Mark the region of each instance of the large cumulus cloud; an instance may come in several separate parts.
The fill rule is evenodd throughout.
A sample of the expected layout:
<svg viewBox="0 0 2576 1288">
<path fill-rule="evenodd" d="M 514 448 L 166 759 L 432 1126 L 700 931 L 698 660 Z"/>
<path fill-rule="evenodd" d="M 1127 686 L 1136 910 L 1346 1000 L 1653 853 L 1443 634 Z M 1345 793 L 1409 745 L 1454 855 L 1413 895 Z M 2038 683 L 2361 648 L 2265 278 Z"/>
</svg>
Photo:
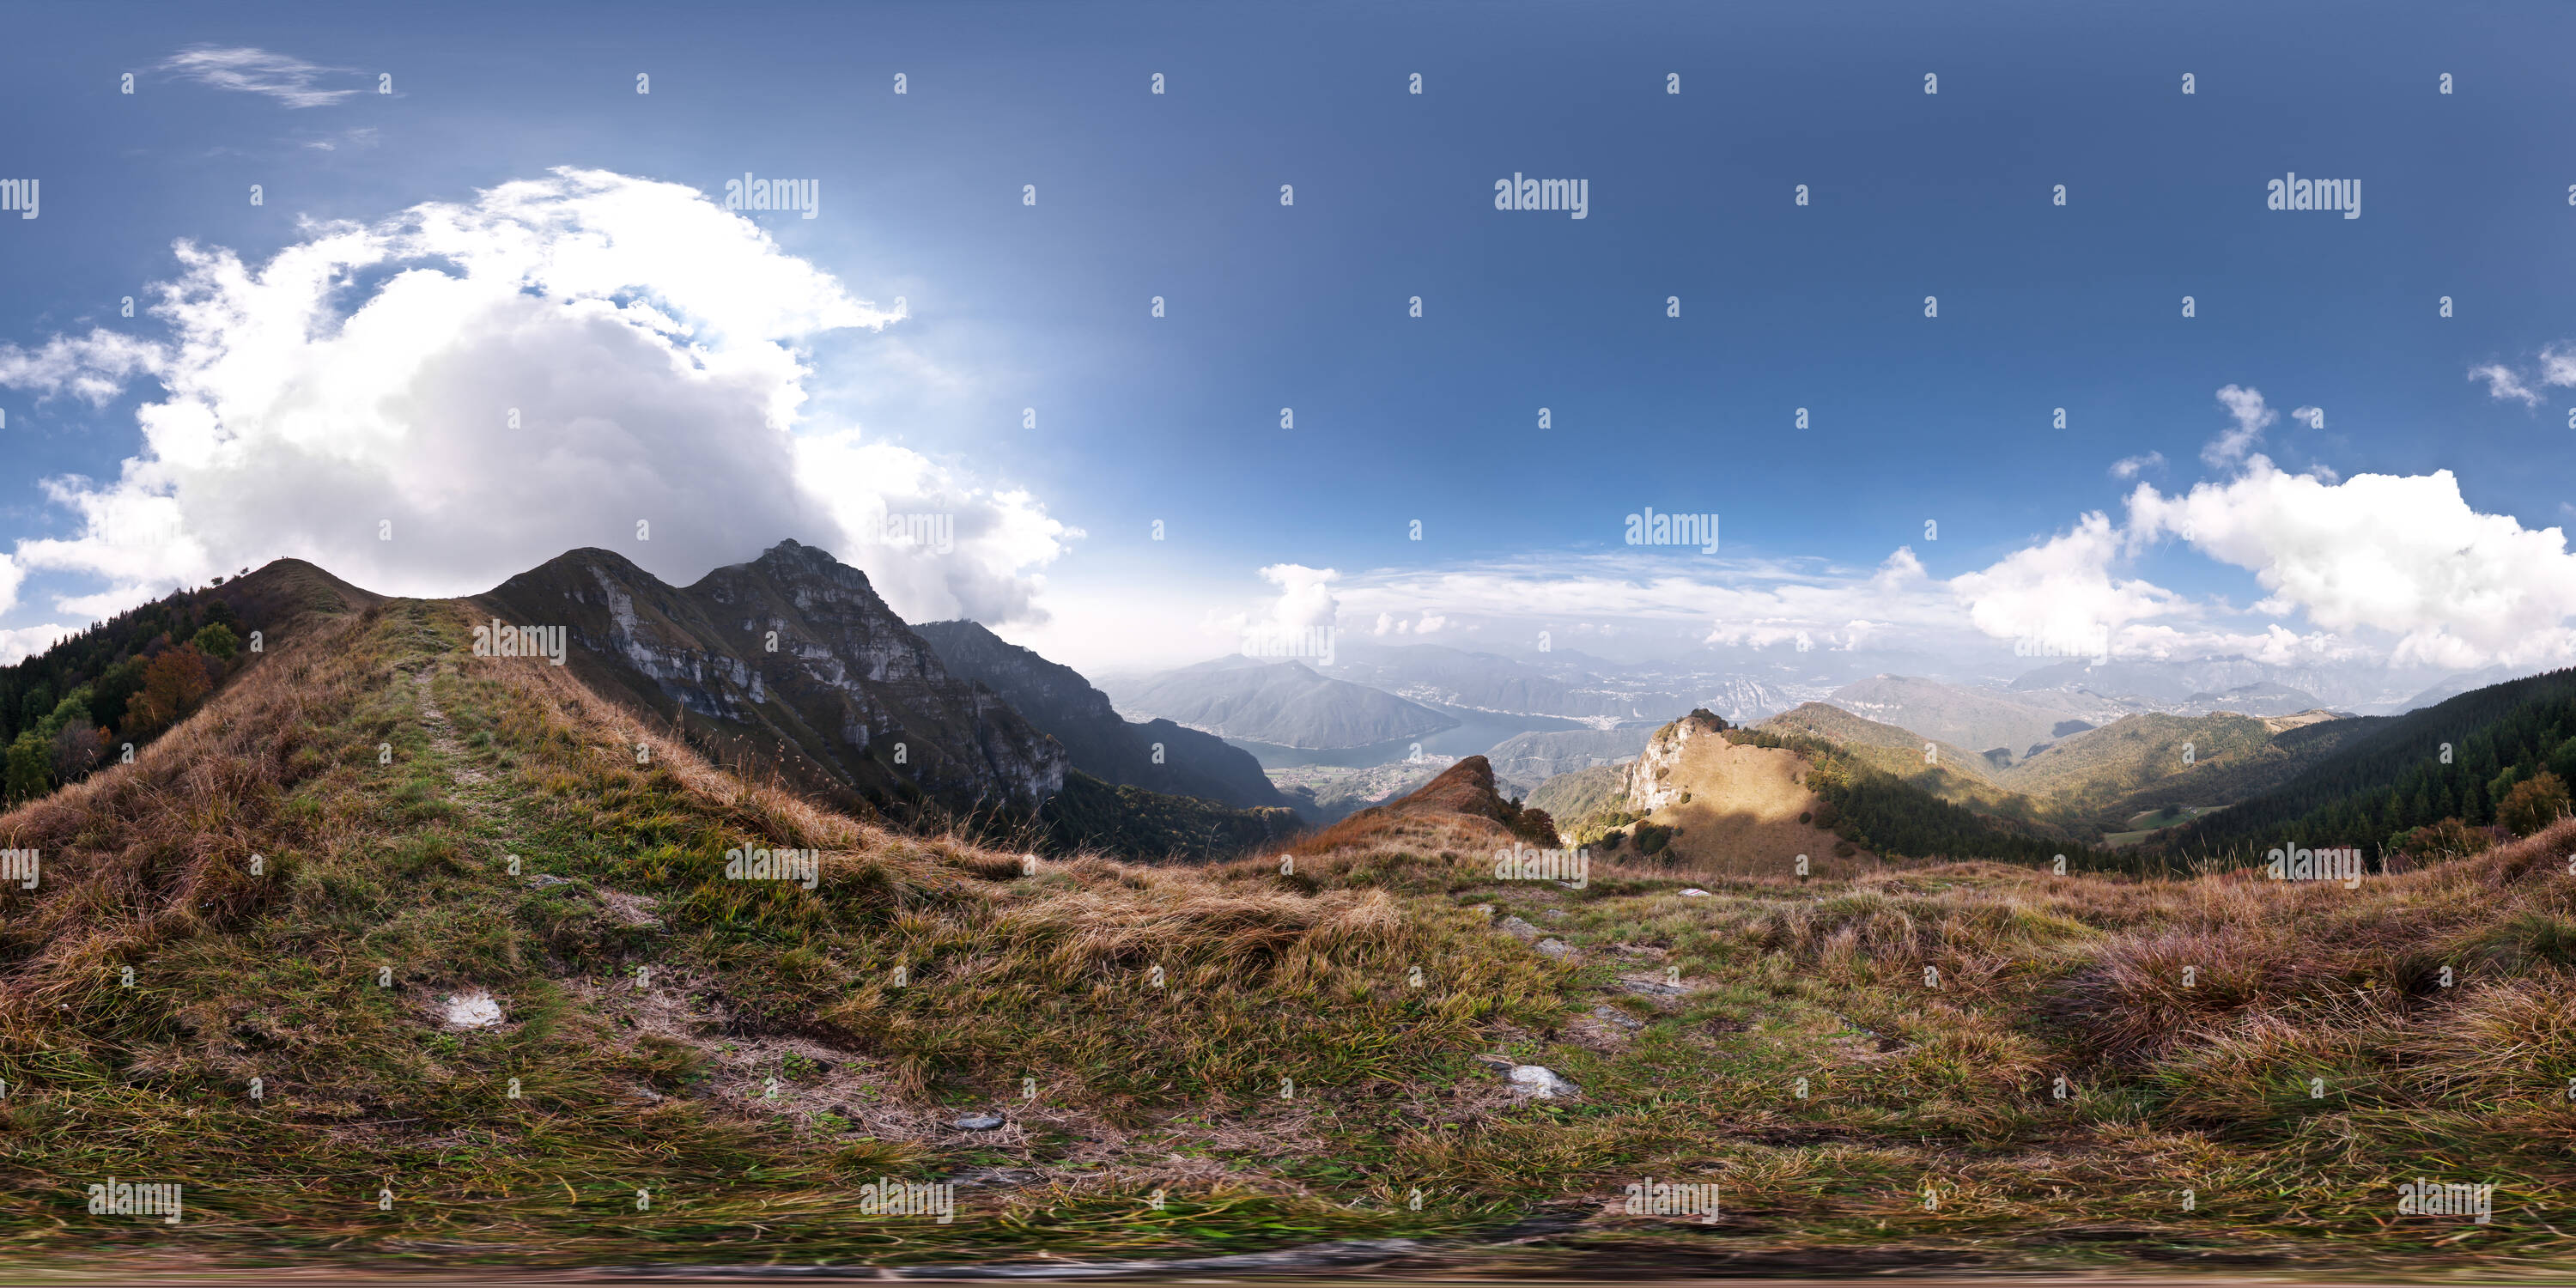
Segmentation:
<svg viewBox="0 0 2576 1288">
<path fill-rule="evenodd" d="M 170 332 L 157 342 L 109 332 L 0 351 L 0 382 L 104 406 L 135 377 L 156 378 L 160 395 L 137 410 L 143 445 L 111 479 L 46 479 L 45 496 L 73 520 L 70 536 L 21 542 L 10 571 L 72 573 L 89 585 L 56 601 L 62 611 L 97 616 L 189 582 L 282 556 L 305 557 L 374 590 L 434 596 L 477 591 L 573 546 L 611 547 L 666 578 L 686 581 L 789 537 L 823 545 L 871 572 L 905 616 L 1032 616 L 1034 576 L 1074 535 L 1025 492 L 969 478 L 900 445 L 863 441 L 855 427 L 807 425 L 804 342 L 826 331 L 885 328 L 902 314 L 850 296 L 833 276 L 783 251 L 755 225 L 684 186 L 569 168 L 484 191 L 473 202 L 424 204 L 376 224 L 321 224 L 262 264 L 185 242 L 152 310 Z M 946 550 L 890 546 L 860 516 L 927 509 L 946 515 L 956 535 Z"/>
</svg>

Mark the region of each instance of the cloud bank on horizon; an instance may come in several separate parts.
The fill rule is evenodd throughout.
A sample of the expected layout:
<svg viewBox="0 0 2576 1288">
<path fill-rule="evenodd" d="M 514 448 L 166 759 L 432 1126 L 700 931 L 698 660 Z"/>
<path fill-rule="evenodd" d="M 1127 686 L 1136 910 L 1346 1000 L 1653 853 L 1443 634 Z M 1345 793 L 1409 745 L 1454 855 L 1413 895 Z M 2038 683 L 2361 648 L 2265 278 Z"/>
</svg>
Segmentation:
<svg viewBox="0 0 2576 1288">
<path fill-rule="evenodd" d="M 2366 473 L 2344 480 L 2322 466 L 2288 473 L 2255 448 L 2279 417 L 2257 389 L 2230 384 L 2216 393 L 2231 422 L 2202 453 L 2226 475 L 2170 494 L 2142 481 L 2125 497 L 2125 523 L 2099 510 L 1976 571 L 1935 580 L 1908 546 L 1865 573 L 1735 559 L 1716 574 L 1673 573 L 1671 561 L 1616 555 L 1543 559 L 1434 571 L 1380 573 L 1342 587 L 1360 628 L 1383 637 L 1406 613 L 1472 622 L 1572 619 L 1591 632 L 1714 619 L 1703 645 L 1852 650 L 1902 639 L 1934 652 L 2012 641 L 2028 656 L 2177 660 L 2238 654 L 2266 664 L 2355 663 L 2462 670 L 2499 665 L 2521 668 L 2576 662 L 2576 561 L 2560 528 L 2528 529 L 2512 516 L 2477 513 L 2448 469 L 2414 477 Z M 2127 571 L 2151 548 L 2172 545 L 2251 574 L 2266 596 L 2248 606 L 2181 594 Z M 2132 479 L 2149 461 L 2130 457 L 2113 476 Z"/>
</svg>

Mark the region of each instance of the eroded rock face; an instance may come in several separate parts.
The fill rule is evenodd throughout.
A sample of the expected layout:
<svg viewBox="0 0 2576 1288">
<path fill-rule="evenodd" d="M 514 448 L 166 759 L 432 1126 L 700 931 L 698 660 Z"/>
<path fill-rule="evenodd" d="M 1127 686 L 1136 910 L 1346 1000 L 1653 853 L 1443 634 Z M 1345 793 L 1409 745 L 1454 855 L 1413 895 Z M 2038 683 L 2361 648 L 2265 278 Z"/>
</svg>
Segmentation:
<svg viewBox="0 0 2576 1288">
<path fill-rule="evenodd" d="M 1639 758 L 1629 768 L 1624 790 L 1632 809 L 1648 814 L 1677 802 L 1684 789 L 1668 773 L 1679 766 L 1685 748 L 1696 738 L 1716 737 L 1729 727 L 1724 720 L 1704 710 L 1697 710 L 1656 732 Z"/>
<path fill-rule="evenodd" d="M 614 551 L 579 549 L 508 581 L 483 599 L 507 625 L 566 626 L 574 663 L 590 682 L 604 681 L 661 709 L 688 713 L 694 731 L 789 744 L 846 786 L 868 795 L 899 799 L 914 791 L 957 807 L 1006 803 L 1032 807 L 1062 787 L 1068 761 L 1062 746 L 1033 728 L 991 689 L 955 676 L 874 592 L 865 575 L 818 549 L 786 540 L 749 563 L 717 569 L 687 588 L 670 587 Z"/>
</svg>

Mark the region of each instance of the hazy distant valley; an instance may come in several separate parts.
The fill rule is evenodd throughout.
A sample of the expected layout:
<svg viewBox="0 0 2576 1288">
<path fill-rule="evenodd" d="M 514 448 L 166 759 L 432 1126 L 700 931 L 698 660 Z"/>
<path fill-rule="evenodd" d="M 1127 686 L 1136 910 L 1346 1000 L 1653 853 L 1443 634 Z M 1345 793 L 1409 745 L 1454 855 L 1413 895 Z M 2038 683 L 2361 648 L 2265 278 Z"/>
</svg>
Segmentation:
<svg viewBox="0 0 2576 1288">
<path fill-rule="evenodd" d="M 1852 672 L 1872 658 L 1808 654 L 1753 670 L 1710 656 L 1630 663 L 1569 651 L 1504 654 L 1428 644 L 1342 643 L 1330 661 L 1228 657 L 1157 674 L 1106 676 L 1099 682 L 1128 720 L 1161 719 L 1218 737 L 1253 756 L 1304 817 L 1322 823 L 1411 789 L 1467 755 L 1486 755 L 1503 790 L 1525 796 L 1558 776 L 1633 760 L 1656 729 L 1696 708 L 1748 727 L 1818 703 L 1859 718 L 1874 730 L 1803 728 L 1916 758 L 1932 743 L 1936 762 L 1920 766 L 1945 798 L 2028 814 L 2042 807 L 1997 778 L 2038 759 L 2043 763 L 2014 780 L 2022 786 L 2066 779 L 2062 767 L 2086 756 L 2081 736 L 2142 715 L 2190 719 L 2225 714 L 2253 720 L 2401 714 L 2473 687 L 2466 679 L 2361 668 L 2276 667 L 2238 657 L 2176 662 L 2035 662 L 2015 678 L 1976 680 Z M 2500 668 L 2472 678 L 2491 684 L 2514 676 Z M 2194 763 L 2220 753 L 2206 741 L 2194 751 Z M 2188 737 L 2170 738 L 2175 768 Z"/>
</svg>

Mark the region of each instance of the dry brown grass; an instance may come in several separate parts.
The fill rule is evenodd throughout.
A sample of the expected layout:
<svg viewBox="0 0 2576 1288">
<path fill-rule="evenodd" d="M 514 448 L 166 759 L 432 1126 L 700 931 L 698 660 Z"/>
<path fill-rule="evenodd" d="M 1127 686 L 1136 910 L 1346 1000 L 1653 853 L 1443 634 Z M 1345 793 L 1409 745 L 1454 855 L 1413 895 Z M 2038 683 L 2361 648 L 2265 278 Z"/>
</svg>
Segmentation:
<svg viewBox="0 0 2576 1288">
<path fill-rule="evenodd" d="M 1347 1236 L 1555 1196 L 1596 1202 L 1633 1177 L 1718 1178 L 1774 1243 L 1859 1247 L 1927 1240 L 1968 1248 L 2091 1221 L 2198 1240 L 2237 1226 L 2363 1241 L 2385 1235 L 2387 1177 L 2451 1163 L 2544 1207 L 2566 1197 L 2576 1110 L 2558 1092 L 2576 1072 L 2576 882 L 2564 870 L 2576 823 L 2475 858 L 2341 888 L 2220 874 L 2168 882 L 1964 862 L 1795 880 L 1785 870 L 1605 862 L 1586 889 L 1491 880 L 1492 852 L 1522 838 L 1471 781 L 1364 814 L 1276 853 L 1197 869 L 1022 856 L 957 836 L 908 836 L 718 765 L 554 668 L 462 657 L 456 609 L 397 600 L 265 660 L 136 764 L 0 819 L 0 841 L 47 851 L 42 894 L 1 893 L 0 1064 L 13 1074 L 0 1224 L 42 1242 L 66 1229 L 40 1179 L 184 1162 L 228 1220 L 203 1238 L 510 1239 L 597 1255 L 641 1235 L 601 1221 L 645 1175 L 673 1178 L 671 1247 L 767 1222 L 756 1256 L 802 1256 L 865 1227 L 845 1220 L 850 1169 L 1024 1167 L 1040 1179 L 974 1234 L 913 1234 L 889 1259 L 1252 1246 Z M 721 880 L 722 851 L 752 843 L 822 851 L 816 890 Z M 1467 1056 L 1491 1050 L 1555 1067 L 1585 1088 L 1573 1103 L 1523 1105 Z M 509 999 L 507 1031 L 458 1037 L 422 1019 L 437 989 L 472 985 Z M 307 1195 L 361 1193 L 392 1171 L 408 1176 L 403 1214 L 318 1217 Z M 1008 1131 L 964 1141 L 944 1123 L 962 1104 L 1011 1106 Z M 1572 946 L 1559 961 L 1493 929 L 1506 910 Z M 792 1057 L 836 1065 L 761 1106 L 757 1089 Z M 1206 1186 L 1186 1216 L 1146 1213 L 1139 1186 Z M 539 893 L 496 872 L 503 851 L 572 881 Z M 818 1119 L 851 1098 L 872 1139 Z M 493 1084 L 535 1069 L 529 1102 L 503 1102 Z M 269 885 L 238 878 L 248 851 L 279 862 Z M 666 972 L 660 994 L 619 983 L 640 962 Z M 153 988 L 118 990 L 108 967 L 143 964 Z M 369 988 L 377 961 L 403 968 L 392 998 Z M 270 1076 L 269 1103 L 245 1106 L 240 1081 Z M 2206 1206 L 2186 1219 L 2172 1197 L 2190 1186 Z M 1639 991 L 1674 969 L 1687 987 Z"/>
<path fill-rule="evenodd" d="M 131 765 L 115 765 L 0 817 L 0 848 L 33 848 L 42 853 L 43 875 L 37 891 L 7 896 L 16 904 L 0 927 L 0 952 L 15 963 L 0 981 L 0 1043 L 44 1043 L 58 1026 L 57 1007 L 108 986 L 115 969 L 179 941 L 237 924 L 278 892 L 280 884 L 251 877 L 247 863 L 254 852 L 283 859 L 290 849 L 325 848 L 347 839 L 347 826 L 281 816 L 279 784 L 312 772 L 339 751 L 315 743 L 314 729 L 344 712 L 364 681 L 344 648 L 365 623 L 352 619 L 305 618 L 302 647 L 258 662 L 208 705 L 143 749 Z"/>
</svg>

